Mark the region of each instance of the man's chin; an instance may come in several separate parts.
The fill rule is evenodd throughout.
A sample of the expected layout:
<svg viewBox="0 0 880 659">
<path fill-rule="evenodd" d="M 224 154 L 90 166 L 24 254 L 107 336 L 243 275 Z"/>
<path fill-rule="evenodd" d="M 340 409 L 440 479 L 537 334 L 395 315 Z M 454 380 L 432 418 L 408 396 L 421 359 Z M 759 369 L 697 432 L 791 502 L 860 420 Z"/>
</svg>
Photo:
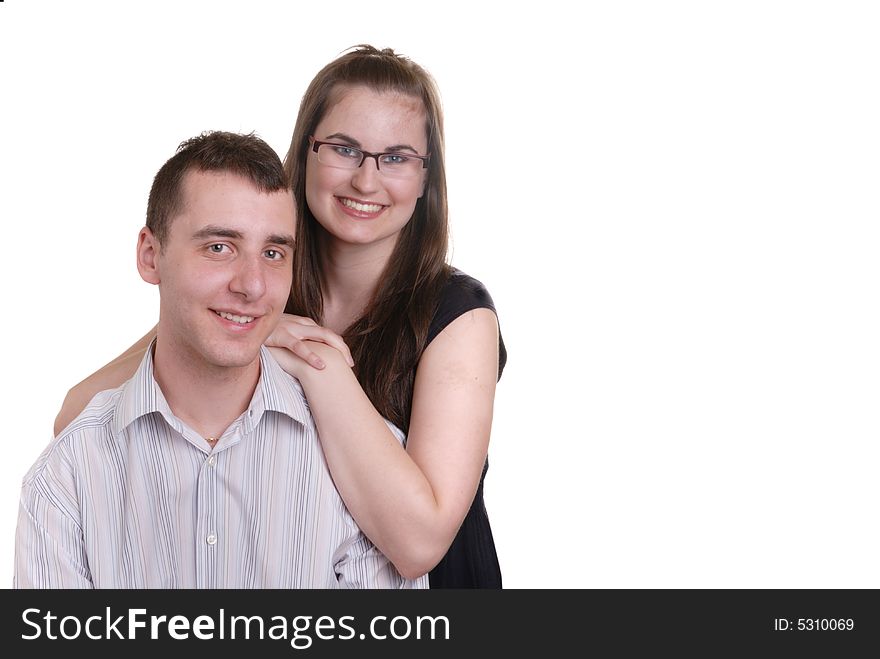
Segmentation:
<svg viewBox="0 0 880 659">
<path fill-rule="evenodd" d="M 213 366 L 217 368 L 223 368 L 238 369 L 247 367 L 259 361 L 260 353 L 260 343 L 252 346 L 243 346 L 239 345 L 227 346 L 216 346 L 216 349 L 211 351 L 211 355 L 206 355 L 206 360 Z"/>
<path fill-rule="evenodd" d="M 225 368 L 236 369 L 245 368 L 259 362 L 259 351 L 255 352 L 256 353 L 245 355 L 229 355 L 216 361 L 214 365 L 220 368 Z"/>
</svg>

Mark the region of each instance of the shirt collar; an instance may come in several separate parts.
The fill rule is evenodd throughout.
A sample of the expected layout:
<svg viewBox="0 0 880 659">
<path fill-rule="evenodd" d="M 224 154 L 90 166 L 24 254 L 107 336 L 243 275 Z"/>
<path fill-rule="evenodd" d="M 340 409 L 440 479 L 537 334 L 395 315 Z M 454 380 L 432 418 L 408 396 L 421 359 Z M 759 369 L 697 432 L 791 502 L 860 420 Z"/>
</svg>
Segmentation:
<svg viewBox="0 0 880 659">
<path fill-rule="evenodd" d="M 313 425 L 308 405 L 299 381 L 285 372 L 267 349 L 261 345 L 260 353 L 261 371 L 258 383 L 248 408 L 240 420 L 245 433 L 250 433 L 257 425 L 266 411 L 282 413 L 307 427 Z M 117 405 L 113 421 L 113 432 L 117 435 L 139 418 L 152 413 L 159 413 L 167 419 L 170 425 L 181 432 L 181 423 L 173 413 L 154 377 L 153 351 L 155 343 L 155 338 L 149 346 L 138 368 L 132 378 L 123 385 L 123 390 Z"/>
<path fill-rule="evenodd" d="M 313 426 L 313 422 L 306 398 L 300 383 L 297 379 L 284 371 L 265 346 L 261 346 L 260 356 L 261 364 L 261 375 L 253 398 L 249 407 L 254 425 L 258 422 L 264 411 L 272 411 L 282 413 L 307 427 Z"/>
</svg>

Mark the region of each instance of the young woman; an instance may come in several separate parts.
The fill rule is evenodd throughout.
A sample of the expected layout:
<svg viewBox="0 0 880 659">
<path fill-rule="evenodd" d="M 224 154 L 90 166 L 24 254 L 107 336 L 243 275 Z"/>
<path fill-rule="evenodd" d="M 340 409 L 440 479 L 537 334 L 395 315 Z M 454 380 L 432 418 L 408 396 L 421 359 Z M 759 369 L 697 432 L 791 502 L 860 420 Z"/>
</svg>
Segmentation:
<svg viewBox="0 0 880 659">
<path fill-rule="evenodd" d="M 311 408 L 334 481 L 355 520 L 405 577 L 416 577 L 430 570 L 430 587 L 501 588 L 501 574 L 481 489 L 486 471 L 495 387 L 507 358 L 491 298 L 479 282 L 447 265 L 447 205 L 441 105 L 432 77 L 417 64 L 391 51 L 361 45 L 337 58 L 318 73 L 304 94 L 285 165 L 299 212 L 293 283 L 287 314 L 268 342 L 283 367 L 300 380 Z M 150 333 L 119 358 L 70 391 L 55 426 L 63 426 L 97 390 L 118 385 L 133 372 L 150 338 Z M 390 431 L 386 419 L 407 433 L 405 450 Z"/>
</svg>

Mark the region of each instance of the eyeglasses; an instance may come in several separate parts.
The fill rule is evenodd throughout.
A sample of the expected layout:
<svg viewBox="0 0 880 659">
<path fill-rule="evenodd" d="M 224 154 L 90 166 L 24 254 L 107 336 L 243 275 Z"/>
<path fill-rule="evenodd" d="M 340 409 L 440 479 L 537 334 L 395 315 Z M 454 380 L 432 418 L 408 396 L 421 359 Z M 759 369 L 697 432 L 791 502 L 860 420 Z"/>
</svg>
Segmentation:
<svg viewBox="0 0 880 659">
<path fill-rule="evenodd" d="M 367 158 L 375 158 L 377 170 L 384 175 L 396 178 L 412 178 L 418 176 L 421 170 L 427 167 L 429 155 L 420 155 L 404 152 L 391 152 L 373 153 L 344 144 L 316 140 L 313 136 L 309 138 L 312 145 L 312 150 L 317 154 L 318 162 L 329 167 L 354 170 L 361 167 Z"/>
</svg>

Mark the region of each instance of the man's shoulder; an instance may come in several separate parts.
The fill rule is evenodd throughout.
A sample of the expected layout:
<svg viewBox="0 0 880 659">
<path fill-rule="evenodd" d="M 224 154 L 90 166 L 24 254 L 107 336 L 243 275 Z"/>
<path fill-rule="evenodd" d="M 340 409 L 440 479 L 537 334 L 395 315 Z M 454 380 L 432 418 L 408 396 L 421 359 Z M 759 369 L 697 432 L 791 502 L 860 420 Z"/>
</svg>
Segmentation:
<svg viewBox="0 0 880 659">
<path fill-rule="evenodd" d="M 261 393 L 266 409 L 283 413 L 301 423 L 307 428 L 314 428 L 314 423 L 308 402 L 301 384 L 298 379 L 283 370 L 281 366 L 268 349 L 261 347 Z"/>
<path fill-rule="evenodd" d="M 60 439 L 79 435 L 107 427 L 114 417 L 118 403 L 127 383 L 119 387 L 98 392 L 89 402 L 80 414 L 65 427 L 58 435 L 56 439 Z"/>
<path fill-rule="evenodd" d="M 102 391 L 95 395 L 79 415 L 64 428 L 47 446 L 24 478 L 25 483 L 32 482 L 43 475 L 48 465 L 59 463 L 71 463 L 71 455 L 80 454 L 83 446 L 91 442 L 105 440 L 112 436 L 112 422 L 115 415 L 118 403 L 124 389 L 124 385 L 114 389 Z"/>
</svg>

